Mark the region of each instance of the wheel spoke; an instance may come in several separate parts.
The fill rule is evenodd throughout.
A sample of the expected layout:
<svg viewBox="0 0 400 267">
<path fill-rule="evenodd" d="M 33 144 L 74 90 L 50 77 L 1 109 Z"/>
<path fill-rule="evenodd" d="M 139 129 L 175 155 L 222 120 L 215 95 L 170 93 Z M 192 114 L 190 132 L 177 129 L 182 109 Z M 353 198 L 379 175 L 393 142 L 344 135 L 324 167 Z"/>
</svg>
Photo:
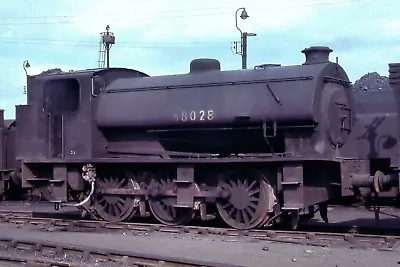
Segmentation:
<svg viewBox="0 0 400 267">
<path fill-rule="evenodd" d="M 125 182 L 126 180 L 125 179 L 121 179 L 120 183 L 117 185 L 117 188 L 122 188 L 122 186 Z"/>
<path fill-rule="evenodd" d="M 121 204 L 124 205 L 125 201 L 126 200 L 122 199 L 119 195 L 116 199 L 116 202 Z"/>
<path fill-rule="evenodd" d="M 255 213 L 255 208 L 253 211 L 250 207 L 246 207 L 245 209 L 247 213 L 247 215 L 248 213 L 250 217 L 254 217 Z"/>
<path fill-rule="evenodd" d="M 177 214 L 176 209 L 175 209 L 172 207 L 168 206 L 168 212 L 171 214 L 172 218 L 176 218 L 177 216 Z"/>
<path fill-rule="evenodd" d="M 247 190 L 249 191 L 250 190 L 256 185 L 257 181 L 255 180 L 248 186 Z"/>
<path fill-rule="evenodd" d="M 116 195 L 111 195 L 95 194 L 94 204 L 95 208 L 99 216 L 103 219 L 107 221 L 114 222 L 119 222 L 124 220 L 131 216 L 136 210 L 137 196 L 131 195 L 122 196 Z M 139 184 L 133 180 L 133 176 L 125 173 L 118 176 L 115 173 L 109 176 L 106 175 L 97 177 L 96 184 L 98 190 L 107 189 L 135 189 L 135 184 Z"/>
<path fill-rule="evenodd" d="M 244 210 L 240 211 L 242 212 L 242 216 L 244 220 L 245 225 L 246 224 L 249 224 L 250 223 L 250 219 L 249 215 L 246 210 L 245 208 Z"/>
<path fill-rule="evenodd" d="M 248 200 L 248 201 L 253 202 L 259 202 L 259 199 L 254 197 L 250 197 Z"/>
<path fill-rule="evenodd" d="M 110 205 L 111 214 L 115 216 L 117 216 L 118 213 L 116 212 L 115 205 L 113 204 Z"/>
<path fill-rule="evenodd" d="M 124 205 L 124 204 L 119 201 L 118 200 L 115 204 L 115 205 L 119 210 L 119 212 L 122 212 Z"/>
<path fill-rule="evenodd" d="M 228 215 L 231 216 L 232 216 L 236 209 L 234 209 L 236 208 L 232 206 L 232 208 L 228 211 Z"/>
<path fill-rule="evenodd" d="M 177 208 L 173 206 L 174 201 L 172 201 L 170 197 L 158 197 L 149 200 L 149 206 L 152 213 L 155 218 L 159 221 L 164 224 L 171 225 L 180 225 L 185 224 L 191 220 L 193 216 L 193 210 L 188 208 Z M 157 186 L 161 192 L 172 190 L 176 188 L 175 184 L 172 179 L 167 179 L 153 180 L 152 183 L 154 187 Z"/>
<path fill-rule="evenodd" d="M 255 203 L 251 202 L 249 202 L 248 205 L 248 207 L 253 209 L 256 210 L 257 209 L 257 205 Z"/>
<path fill-rule="evenodd" d="M 259 189 L 255 189 L 255 190 L 248 191 L 250 196 L 252 196 L 260 192 L 260 190 Z"/>
<path fill-rule="evenodd" d="M 236 217 L 236 222 L 240 223 L 241 221 L 240 214 L 240 210 L 238 209 L 236 209 L 236 214 L 235 219 Z"/>
<path fill-rule="evenodd" d="M 224 209 L 229 208 L 227 207 L 233 206 L 230 202 L 228 202 L 222 206 Z"/>
<path fill-rule="evenodd" d="M 268 200 L 269 202 L 268 194 L 273 194 L 267 182 L 263 176 L 253 176 L 246 174 L 244 175 L 232 174 L 230 175 L 226 175 L 224 179 L 219 182 L 219 186 L 229 191 L 229 199 L 219 199 L 217 203 L 218 212 L 223 220 L 229 225 L 234 228 L 241 229 L 251 229 L 260 225 L 268 216 Z M 224 185 L 228 184 L 229 188 Z"/>
</svg>

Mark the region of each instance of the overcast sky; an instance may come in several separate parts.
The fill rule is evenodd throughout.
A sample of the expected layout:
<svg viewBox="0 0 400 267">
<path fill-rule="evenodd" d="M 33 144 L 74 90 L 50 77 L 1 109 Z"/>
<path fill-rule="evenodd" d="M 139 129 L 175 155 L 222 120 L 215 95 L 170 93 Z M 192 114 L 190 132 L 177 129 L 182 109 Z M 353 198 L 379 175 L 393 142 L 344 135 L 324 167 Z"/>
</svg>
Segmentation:
<svg viewBox="0 0 400 267">
<path fill-rule="evenodd" d="M 400 1 L 388 0 L 256 0 L 249 1 L 229 0 L 185 0 L 115 0 L 111 1 L 95 0 L 2 0 L 0 4 L 0 48 L 2 77 L 0 81 L 0 108 L 6 109 L 6 118 L 15 117 L 14 105 L 25 103 L 25 97 L 22 93 L 25 82 L 25 74 L 21 64 L 27 58 L 32 66 L 28 70 L 29 74 L 37 74 L 46 69 L 57 67 L 65 70 L 97 67 L 100 34 L 108 23 L 116 37 L 116 43 L 111 50 L 111 66 L 135 68 L 151 75 L 182 73 L 188 72 L 190 61 L 195 58 L 210 57 L 220 60 L 222 69 L 230 69 L 241 68 L 241 57 L 231 52 L 231 42 L 240 39 L 240 33 L 235 27 L 235 11 L 240 7 L 245 7 L 250 17 L 244 21 L 239 18 L 239 27 L 244 31 L 257 33 L 257 37 L 249 37 L 248 46 L 248 67 L 263 63 L 302 64 L 305 56 L 300 52 L 303 48 L 315 45 L 327 45 L 335 51 L 330 55 L 333 62 L 339 56 L 339 62 L 345 69 L 353 82 L 365 73 L 376 71 L 382 75 L 387 75 L 387 63 L 392 62 L 400 62 Z"/>
</svg>

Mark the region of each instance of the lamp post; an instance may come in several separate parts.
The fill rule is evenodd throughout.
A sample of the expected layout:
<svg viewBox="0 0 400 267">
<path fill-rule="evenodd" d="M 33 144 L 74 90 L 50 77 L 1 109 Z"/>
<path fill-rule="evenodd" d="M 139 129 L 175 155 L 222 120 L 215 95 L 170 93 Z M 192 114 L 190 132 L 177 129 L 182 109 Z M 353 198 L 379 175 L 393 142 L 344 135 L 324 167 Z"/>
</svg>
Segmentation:
<svg viewBox="0 0 400 267">
<path fill-rule="evenodd" d="M 236 27 L 240 33 L 241 35 L 241 39 L 240 44 L 241 42 L 240 51 L 241 52 L 236 52 L 236 54 L 240 54 L 242 57 L 242 69 L 247 69 L 247 37 L 250 36 L 256 36 L 256 34 L 254 33 L 242 32 L 240 28 L 238 26 L 238 13 L 241 9 L 242 11 L 240 17 L 241 19 L 245 20 L 249 17 L 244 7 L 243 7 L 236 9 L 235 18 L 235 23 Z"/>
<path fill-rule="evenodd" d="M 26 74 L 26 78 L 28 76 L 26 68 L 29 68 L 30 66 L 28 59 L 27 61 L 26 59 L 23 63 L 23 67 Z"/>
<path fill-rule="evenodd" d="M 29 61 L 27 60 L 26 59 L 23 63 L 23 68 L 25 72 L 26 76 L 26 84 L 27 82 L 28 74 L 26 69 L 30 67 Z M 26 89 L 27 85 L 28 84 L 24 85 L 24 94 L 26 94 Z"/>
</svg>

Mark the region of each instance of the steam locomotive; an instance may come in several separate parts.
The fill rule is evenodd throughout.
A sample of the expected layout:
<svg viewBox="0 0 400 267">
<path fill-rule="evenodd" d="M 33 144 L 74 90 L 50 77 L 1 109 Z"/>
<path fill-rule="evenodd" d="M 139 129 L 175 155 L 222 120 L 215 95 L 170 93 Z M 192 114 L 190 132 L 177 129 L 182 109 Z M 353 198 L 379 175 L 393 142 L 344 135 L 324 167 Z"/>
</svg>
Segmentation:
<svg viewBox="0 0 400 267">
<path fill-rule="evenodd" d="M 399 191 L 399 139 L 400 64 L 389 64 L 390 79 L 393 90 L 378 92 L 355 92 L 344 69 L 337 63 L 329 62 L 330 47 L 316 46 L 302 50 L 306 58 L 304 63 L 292 66 L 262 65 L 246 70 L 222 71 L 218 60 L 210 59 L 197 59 L 190 62 L 190 73 L 152 77 L 137 70 L 121 68 L 94 69 L 29 76 L 27 83 L 27 105 L 16 105 L 16 120 L 9 123 L 0 122 L 1 140 L 0 166 L 2 178 L 0 188 L 4 196 L 12 188 L 19 188 L 53 203 L 57 209 L 62 206 L 74 206 L 82 209 L 95 218 L 115 222 L 131 220 L 135 217 L 152 216 L 162 223 L 172 225 L 186 224 L 195 217 L 206 221 L 218 216 L 231 227 L 239 229 L 250 229 L 289 221 L 294 228 L 302 215 L 313 215 L 315 206 L 319 207 L 322 217 L 326 220 L 327 204 L 330 200 L 352 197 L 369 196 L 397 198 Z"/>
</svg>

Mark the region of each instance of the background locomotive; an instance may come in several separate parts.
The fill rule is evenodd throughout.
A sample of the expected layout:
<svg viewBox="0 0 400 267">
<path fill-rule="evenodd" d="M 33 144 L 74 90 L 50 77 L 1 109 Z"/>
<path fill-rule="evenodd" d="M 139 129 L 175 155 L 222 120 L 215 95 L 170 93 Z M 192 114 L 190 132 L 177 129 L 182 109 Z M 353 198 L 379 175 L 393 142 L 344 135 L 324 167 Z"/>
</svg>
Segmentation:
<svg viewBox="0 0 400 267">
<path fill-rule="evenodd" d="M 352 85 L 342 67 L 329 61 L 330 47 L 311 47 L 303 50 L 307 60 L 302 64 L 291 66 L 267 65 L 250 70 L 221 71 L 219 62 L 210 58 L 191 61 L 189 74 L 150 77 L 140 71 L 118 68 L 89 70 L 32 76 L 28 77 L 27 104 L 16 107 L 15 130 L 0 123 L 6 145 L 2 157 L 2 175 L 4 184 L 15 184 L 54 203 L 57 208 L 61 205 L 73 205 L 84 209 L 94 216 L 109 221 L 120 221 L 151 214 L 163 224 L 186 224 L 196 215 L 205 221 L 218 215 L 231 227 L 242 229 L 256 228 L 276 222 L 285 213 L 295 227 L 301 214 L 311 212 L 314 205 L 319 205 L 322 217 L 326 219 L 326 205 L 329 200 L 372 193 L 394 197 L 398 195 L 398 176 L 399 98 L 398 94 L 400 65 L 390 65 L 390 75 L 393 91 L 372 93 L 352 92 Z M 15 143 L 15 156 L 11 151 Z"/>
</svg>

